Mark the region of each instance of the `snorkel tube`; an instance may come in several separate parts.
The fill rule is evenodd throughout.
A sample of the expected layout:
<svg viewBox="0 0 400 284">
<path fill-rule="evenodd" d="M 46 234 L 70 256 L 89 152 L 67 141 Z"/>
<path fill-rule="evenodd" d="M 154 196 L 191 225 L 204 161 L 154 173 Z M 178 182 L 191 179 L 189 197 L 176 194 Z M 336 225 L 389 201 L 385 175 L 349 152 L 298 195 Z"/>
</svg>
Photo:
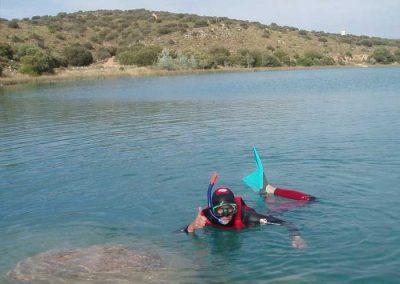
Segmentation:
<svg viewBox="0 0 400 284">
<path fill-rule="evenodd" d="M 218 175 L 217 173 L 214 173 L 210 180 L 210 182 L 207 193 L 208 206 L 210 210 L 211 215 L 220 223 L 222 223 L 220 219 L 214 213 L 212 209 L 212 190 L 215 183 L 217 179 Z"/>
</svg>

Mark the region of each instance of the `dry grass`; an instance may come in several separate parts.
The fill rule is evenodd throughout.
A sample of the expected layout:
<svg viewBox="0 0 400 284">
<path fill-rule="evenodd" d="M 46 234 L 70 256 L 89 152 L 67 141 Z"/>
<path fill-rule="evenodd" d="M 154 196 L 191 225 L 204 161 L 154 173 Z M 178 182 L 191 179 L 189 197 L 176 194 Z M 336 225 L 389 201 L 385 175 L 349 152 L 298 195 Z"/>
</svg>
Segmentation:
<svg viewBox="0 0 400 284">
<path fill-rule="evenodd" d="M 112 66 L 95 66 L 79 68 L 58 69 L 54 74 L 50 74 L 38 76 L 32 76 L 16 73 L 0 78 L 0 86 L 7 86 L 27 84 L 60 82 L 63 81 L 88 80 L 105 79 L 109 79 L 121 77 L 133 77 L 156 76 L 166 76 L 188 74 L 192 74 L 226 72 L 242 72 L 247 71 L 240 68 L 223 68 L 211 70 L 179 70 L 171 71 L 145 67 L 124 66 L 118 65 L 114 65 Z M 246 69 L 249 71 L 254 71 L 251 69 Z"/>
<path fill-rule="evenodd" d="M 114 47 L 120 49 L 138 42 L 150 45 L 154 44 L 172 51 L 181 51 L 190 50 L 194 52 L 205 53 L 212 47 L 225 47 L 233 54 L 242 49 L 272 53 L 277 50 L 283 51 L 293 58 L 303 56 L 305 52 L 314 51 L 333 58 L 338 62 L 349 65 L 366 64 L 366 59 L 378 45 L 368 46 L 357 44 L 364 37 L 350 36 L 343 37 L 337 34 L 331 34 L 320 32 L 301 32 L 295 28 L 261 24 L 215 17 L 203 17 L 192 15 L 163 12 L 156 12 L 160 21 L 154 21 L 150 11 L 141 10 L 131 11 L 107 11 L 81 12 L 52 17 L 42 17 L 18 21 L 19 28 L 12 28 L 4 21 L 0 21 L 0 43 L 10 44 L 14 51 L 14 60 L 7 60 L 2 62 L 4 77 L 0 77 L 0 86 L 28 83 L 121 77 L 122 76 L 156 76 L 189 73 L 244 71 L 249 69 L 237 68 L 220 68 L 216 70 L 168 71 L 151 68 L 118 65 L 113 62 L 101 63 L 100 51 L 107 47 Z M 61 69 L 57 70 L 51 75 L 43 75 L 34 77 L 18 73 L 20 63 L 15 55 L 18 49 L 26 45 L 38 46 L 50 51 L 57 58 L 63 58 L 63 49 L 76 43 L 89 45 L 96 63 L 89 67 Z M 382 46 L 393 52 L 400 47 L 400 41 L 396 40 L 379 39 Z M 167 33 L 160 33 L 160 29 L 169 25 L 178 27 Z M 200 27 L 196 24 L 199 20 L 208 21 L 207 25 Z M 50 28 L 55 25 L 61 27 L 55 31 Z M 265 70 L 270 68 L 250 69 L 253 70 Z M 115 37 L 109 36 L 115 33 Z M 186 27 L 181 29 L 182 24 Z"/>
</svg>

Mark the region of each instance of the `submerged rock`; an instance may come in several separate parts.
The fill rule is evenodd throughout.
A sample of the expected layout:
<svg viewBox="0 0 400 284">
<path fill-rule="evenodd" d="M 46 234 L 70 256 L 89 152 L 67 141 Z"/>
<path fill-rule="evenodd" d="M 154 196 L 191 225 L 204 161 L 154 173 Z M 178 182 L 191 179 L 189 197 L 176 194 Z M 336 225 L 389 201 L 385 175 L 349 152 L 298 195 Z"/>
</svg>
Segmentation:
<svg viewBox="0 0 400 284">
<path fill-rule="evenodd" d="M 86 248 L 67 250 L 51 250 L 26 259 L 18 263 L 12 270 L 8 272 L 8 277 L 20 283 L 167 283 L 168 268 L 165 263 L 159 255 L 152 254 L 131 249 L 127 247 L 118 245 L 106 246 L 97 245 Z"/>
</svg>

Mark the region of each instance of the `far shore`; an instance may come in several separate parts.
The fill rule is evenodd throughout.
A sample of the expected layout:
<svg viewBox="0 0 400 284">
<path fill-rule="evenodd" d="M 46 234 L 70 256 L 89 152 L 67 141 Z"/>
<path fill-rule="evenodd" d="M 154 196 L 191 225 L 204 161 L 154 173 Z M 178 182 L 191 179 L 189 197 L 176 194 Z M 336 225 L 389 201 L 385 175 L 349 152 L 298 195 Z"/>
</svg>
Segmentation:
<svg viewBox="0 0 400 284">
<path fill-rule="evenodd" d="M 66 68 L 58 69 L 52 74 L 46 74 L 38 76 L 31 76 L 18 73 L 11 75 L 7 74 L 6 76 L 0 77 L 0 87 L 7 87 L 18 86 L 28 84 L 34 84 L 51 83 L 69 81 L 85 80 L 108 79 L 122 77 L 162 76 L 196 74 L 218 73 L 239 72 L 254 72 L 263 71 L 286 70 L 322 69 L 333 68 L 355 68 L 378 67 L 389 67 L 386 65 L 370 65 L 360 64 L 337 66 L 339 65 L 329 66 L 316 66 L 306 67 L 302 66 L 296 67 L 260 67 L 256 68 L 222 67 L 215 69 L 211 69 L 203 70 L 199 69 L 193 70 L 165 70 L 149 67 L 124 66 L 115 64 L 110 66 L 101 65 L 84 67 Z M 399 64 L 389 66 L 400 66 Z"/>
</svg>

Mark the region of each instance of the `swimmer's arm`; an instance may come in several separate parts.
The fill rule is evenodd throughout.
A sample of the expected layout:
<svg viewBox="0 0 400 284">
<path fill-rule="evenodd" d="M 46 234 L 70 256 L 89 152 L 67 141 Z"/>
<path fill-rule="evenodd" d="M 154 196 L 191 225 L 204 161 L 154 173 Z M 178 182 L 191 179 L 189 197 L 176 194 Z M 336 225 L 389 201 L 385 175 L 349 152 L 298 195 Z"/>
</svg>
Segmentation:
<svg viewBox="0 0 400 284">
<path fill-rule="evenodd" d="M 274 216 L 264 215 L 259 214 L 260 216 L 259 223 L 261 224 L 265 224 L 282 225 L 286 227 L 289 231 L 291 236 L 299 236 L 301 235 L 299 230 L 298 230 L 297 226 L 290 222 L 285 221 L 275 217 Z"/>
<path fill-rule="evenodd" d="M 291 238 L 292 242 L 292 246 L 295 248 L 301 249 L 306 248 L 307 244 L 306 243 L 302 238 L 300 232 L 297 227 L 297 226 L 290 222 L 288 222 L 272 216 L 258 214 L 264 217 L 259 219 L 259 223 L 262 224 L 267 224 L 282 225 L 286 227 L 289 231 Z"/>
<path fill-rule="evenodd" d="M 202 213 L 202 209 L 203 208 L 199 207 L 197 216 L 196 217 L 194 221 L 184 228 L 181 231 L 185 232 L 189 234 L 194 232 L 195 230 L 204 228 L 206 224 L 207 219 Z"/>
</svg>

